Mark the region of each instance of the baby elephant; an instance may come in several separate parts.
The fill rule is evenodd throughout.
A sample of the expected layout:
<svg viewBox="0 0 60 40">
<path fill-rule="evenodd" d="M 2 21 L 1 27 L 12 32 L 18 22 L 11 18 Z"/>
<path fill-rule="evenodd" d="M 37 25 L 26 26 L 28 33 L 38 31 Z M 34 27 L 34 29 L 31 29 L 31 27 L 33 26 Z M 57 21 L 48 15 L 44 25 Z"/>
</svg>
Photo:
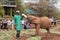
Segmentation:
<svg viewBox="0 0 60 40">
<path fill-rule="evenodd" d="M 49 30 L 51 27 L 51 22 L 49 18 L 45 16 L 46 17 L 38 17 L 30 15 L 27 15 L 27 18 L 31 21 L 29 22 L 35 24 L 35 30 L 36 28 L 35 35 L 39 35 L 39 29 L 42 28 L 46 29 L 48 32 L 49 34 Z"/>
</svg>

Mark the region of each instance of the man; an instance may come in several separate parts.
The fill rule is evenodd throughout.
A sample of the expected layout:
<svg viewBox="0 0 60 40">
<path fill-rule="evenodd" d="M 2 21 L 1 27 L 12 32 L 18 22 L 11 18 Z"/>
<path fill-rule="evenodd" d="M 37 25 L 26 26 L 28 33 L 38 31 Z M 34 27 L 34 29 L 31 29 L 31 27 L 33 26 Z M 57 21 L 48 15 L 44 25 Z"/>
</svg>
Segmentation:
<svg viewBox="0 0 60 40">
<path fill-rule="evenodd" d="M 11 28 L 12 23 L 11 20 L 7 20 L 8 30 L 12 29 Z"/>
<path fill-rule="evenodd" d="M 15 15 L 14 16 L 14 24 L 17 32 L 16 36 L 17 40 L 19 40 L 21 29 L 22 31 L 22 27 L 21 18 L 22 18 L 20 14 L 19 16 L 20 11 L 18 10 L 17 10 Z"/>
<path fill-rule="evenodd" d="M 53 20 L 55 27 L 56 25 L 56 18 L 54 16 Z"/>
<path fill-rule="evenodd" d="M 2 29 L 2 21 L 0 21 L 0 29 Z"/>
<path fill-rule="evenodd" d="M 56 18 L 54 17 L 50 18 L 52 19 L 52 23 L 55 27 L 56 25 Z"/>
<path fill-rule="evenodd" d="M 23 18 L 22 22 L 24 30 L 25 29 L 27 29 L 27 15 L 23 14 L 22 13 Z"/>
<path fill-rule="evenodd" d="M 7 28 L 7 19 L 4 19 L 3 22 L 3 30 L 5 29 L 9 30 Z"/>
</svg>

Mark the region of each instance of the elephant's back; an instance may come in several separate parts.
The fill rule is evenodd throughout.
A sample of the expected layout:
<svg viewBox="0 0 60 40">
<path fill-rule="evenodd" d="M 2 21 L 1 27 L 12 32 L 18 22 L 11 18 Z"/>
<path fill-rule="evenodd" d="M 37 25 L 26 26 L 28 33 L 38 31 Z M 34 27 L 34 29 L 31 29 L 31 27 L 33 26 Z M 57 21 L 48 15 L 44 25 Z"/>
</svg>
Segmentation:
<svg viewBox="0 0 60 40">
<path fill-rule="evenodd" d="M 49 18 L 47 17 L 41 17 L 40 19 L 41 25 L 40 23 L 41 28 L 50 28 L 51 26 L 51 22 Z"/>
</svg>

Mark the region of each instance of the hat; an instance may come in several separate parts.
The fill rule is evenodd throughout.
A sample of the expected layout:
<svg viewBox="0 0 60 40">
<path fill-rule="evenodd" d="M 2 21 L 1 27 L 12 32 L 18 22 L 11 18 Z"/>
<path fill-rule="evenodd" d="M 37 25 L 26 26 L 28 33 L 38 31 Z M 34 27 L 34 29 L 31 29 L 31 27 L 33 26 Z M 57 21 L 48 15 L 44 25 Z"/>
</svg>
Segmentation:
<svg viewBox="0 0 60 40">
<path fill-rule="evenodd" d="M 20 11 L 19 10 L 15 11 L 19 13 Z"/>
</svg>

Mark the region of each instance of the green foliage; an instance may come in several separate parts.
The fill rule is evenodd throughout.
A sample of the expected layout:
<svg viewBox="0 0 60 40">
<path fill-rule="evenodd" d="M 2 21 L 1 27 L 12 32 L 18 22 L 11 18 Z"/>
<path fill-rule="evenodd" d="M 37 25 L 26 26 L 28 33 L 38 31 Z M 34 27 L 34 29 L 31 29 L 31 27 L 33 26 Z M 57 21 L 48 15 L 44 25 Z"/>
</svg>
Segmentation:
<svg viewBox="0 0 60 40">
<path fill-rule="evenodd" d="M 16 12 L 15 13 L 15 8 L 12 13 L 12 16 L 14 16 Z"/>
<path fill-rule="evenodd" d="M 48 16 L 49 17 L 55 16 L 56 13 L 55 11 L 56 11 L 56 8 L 54 7 L 54 4 L 51 2 L 51 4 L 49 4 L 49 1 L 43 0 L 41 0 L 39 4 L 37 9 L 38 11 L 37 12 L 39 12 L 39 14 L 38 14 L 39 16 Z M 52 5 L 51 5 L 52 4 Z"/>
<path fill-rule="evenodd" d="M 1 1 L 0 4 L 0 16 L 3 16 L 4 14 L 4 9 L 1 4 Z"/>
<path fill-rule="evenodd" d="M 17 0 L 16 2 L 17 6 L 16 9 L 19 10 L 20 10 L 20 14 L 24 13 L 25 7 L 22 6 L 22 0 Z"/>
<path fill-rule="evenodd" d="M 57 10 L 56 18 L 59 20 L 60 20 L 60 11 Z"/>
<path fill-rule="evenodd" d="M 51 16 L 56 16 L 57 12 L 56 14 L 56 7 L 54 5 L 56 2 L 56 0 L 51 0 L 51 3 L 50 0 L 40 0 L 38 5 L 35 5 L 36 7 L 32 9 L 34 10 L 39 13 L 35 15 L 40 17 L 43 16 L 53 17 Z M 32 4 L 32 6 L 33 6 L 33 5 Z"/>
</svg>

